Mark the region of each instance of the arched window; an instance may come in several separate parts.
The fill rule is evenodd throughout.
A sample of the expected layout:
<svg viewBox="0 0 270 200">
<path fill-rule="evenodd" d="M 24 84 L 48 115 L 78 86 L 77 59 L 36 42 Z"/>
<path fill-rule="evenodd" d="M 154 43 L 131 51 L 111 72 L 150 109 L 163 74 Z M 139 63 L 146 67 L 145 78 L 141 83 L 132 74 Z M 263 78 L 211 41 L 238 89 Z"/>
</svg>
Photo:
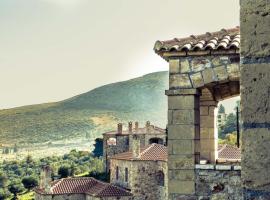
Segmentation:
<svg viewBox="0 0 270 200">
<path fill-rule="evenodd" d="M 128 182 L 128 168 L 125 168 L 125 182 Z"/>
<path fill-rule="evenodd" d="M 154 143 L 163 145 L 163 139 L 159 138 L 150 138 L 149 140 L 149 144 L 153 144 Z"/>
<path fill-rule="evenodd" d="M 119 167 L 117 165 L 116 170 L 116 180 L 120 179 L 119 178 Z"/>
<path fill-rule="evenodd" d="M 158 171 L 156 174 L 157 185 L 162 186 L 164 186 L 165 182 L 164 181 L 164 173 L 162 171 Z"/>
</svg>

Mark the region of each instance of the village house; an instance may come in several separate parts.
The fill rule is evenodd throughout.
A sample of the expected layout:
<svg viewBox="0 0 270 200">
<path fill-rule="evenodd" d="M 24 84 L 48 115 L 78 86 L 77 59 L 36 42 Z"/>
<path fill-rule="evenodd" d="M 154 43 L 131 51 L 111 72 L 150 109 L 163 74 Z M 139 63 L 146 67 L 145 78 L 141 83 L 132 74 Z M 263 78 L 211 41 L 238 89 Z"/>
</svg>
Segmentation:
<svg viewBox="0 0 270 200">
<path fill-rule="evenodd" d="M 110 162 L 109 158 L 114 155 L 120 153 L 129 151 L 131 149 L 133 138 L 133 134 L 135 133 L 137 134 L 140 141 L 140 146 L 143 147 L 153 143 L 164 145 L 166 144 L 166 131 L 163 129 L 153 125 L 148 121 L 147 121 L 145 125 L 145 127 L 139 127 L 139 123 L 135 122 L 134 128 L 132 122 L 128 122 L 128 128 L 127 130 L 123 130 L 123 124 L 119 123 L 116 131 L 114 131 L 108 132 L 103 134 L 103 156 L 106 172 L 109 172 L 110 167 L 109 166 Z"/>
<path fill-rule="evenodd" d="M 51 171 L 49 167 L 44 167 L 41 173 L 41 177 L 40 184 L 35 190 L 35 199 L 38 200 L 129 200 L 133 199 L 132 194 L 128 191 L 124 189 L 111 184 L 100 181 L 95 179 L 91 177 L 87 177 L 67 178 L 51 181 Z"/>
</svg>

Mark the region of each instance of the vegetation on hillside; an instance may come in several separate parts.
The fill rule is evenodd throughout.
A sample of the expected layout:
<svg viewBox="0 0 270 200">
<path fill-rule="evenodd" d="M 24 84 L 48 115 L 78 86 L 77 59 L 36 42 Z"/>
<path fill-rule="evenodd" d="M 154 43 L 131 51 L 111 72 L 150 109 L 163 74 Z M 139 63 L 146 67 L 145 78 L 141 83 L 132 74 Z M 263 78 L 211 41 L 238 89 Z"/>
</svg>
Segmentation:
<svg viewBox="0 0 270 200">
<path fill-rule="evenodd" d="M 45 165 L 49 165 L 52 169 L 52 173 L 53 177 L 58 177 L 77 176 L 82 174 L 86 176 L 93 175 L 95 178 L 106 179 L 106 175 L 103 170 L 103 163 L 101 159 L 93 157 L 91 153 L 73 150 L 70 153 L 60 157 L 55 157 L 57 156 L 43 158 L 38 160 L 34 160 L 29 155 L 24 161 L 13 161 L 0 163 L 0 200 L 5 199 L 12 198 L 16 199 L 17 194 L 23 194 L 29 191 L 34 187 L 38 185 L 39 177 L 41 168 Z"/>
<path fill-rule="evenodd" d="M 166 112 L 167 108 L 166 97 L 163 92 L 168 86 L 168 72 L 157 72 L 137 78 L 122 82 L 110 84 L 100 87 L 88 92 L 60 102 L 28 106 L 17 108 L 4 110 L 0 110 L 0 143 L 18 143 L 18 145 L 30 143 L 36 143 L 67 139 L 80 138 L 88 134 L 92 138 L 98 137 L 103 131 L 107 131 L 113 129 L 118 121 L 127 122 L 131 120 L 142 122 L 149 120 L 160 126 L 165 127 L 166 123 Z"/>
</svg>

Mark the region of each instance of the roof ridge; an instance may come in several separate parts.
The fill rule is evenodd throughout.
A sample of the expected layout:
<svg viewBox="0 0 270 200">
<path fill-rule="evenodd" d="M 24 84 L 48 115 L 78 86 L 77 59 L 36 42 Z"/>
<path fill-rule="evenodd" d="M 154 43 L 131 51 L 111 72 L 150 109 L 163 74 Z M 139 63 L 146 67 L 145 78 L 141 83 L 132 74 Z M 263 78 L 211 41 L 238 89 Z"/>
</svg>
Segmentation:
<svg viewBox="0 0 270 200">
<path fill-rule="evenodd" d="M 154 145 L 155 147 L 155 143 L 153 143 L 147 147 L 144 151 L 140 153 L 140 156 L 145 155 Z"/>
<path fill-rule="evenodd" d="M 59 184 L 63 182 L 64 179 L 59 179 L 61 180 L 55 180 L 58 181 L 55 185 L 51 186 L 50 191 L 52 193 L 54 188 L 56 188 Z"/>
</svg>

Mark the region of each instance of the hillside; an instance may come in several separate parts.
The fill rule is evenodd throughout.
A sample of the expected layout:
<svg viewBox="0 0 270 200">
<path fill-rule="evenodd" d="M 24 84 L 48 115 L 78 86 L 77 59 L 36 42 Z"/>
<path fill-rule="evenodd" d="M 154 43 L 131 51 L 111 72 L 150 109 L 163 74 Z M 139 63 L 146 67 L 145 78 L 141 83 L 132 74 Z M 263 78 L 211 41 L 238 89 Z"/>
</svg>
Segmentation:
<svg viewBox="0 0 270 200">
<path fill-rule="evenodd" d="M 93 138 L 101 135 L 103 131 L 114 129 L 117 122 L 137 121 L 144 123 L 148 120 L 161 127 L 165 127 L 166 120 L 167 101 L 163 91 L 168 87 L 168 72 L 156 72 L 137 78 L 122 82 L 114 83 L 97 88 L 88 92 L 60 102 L 35 105 L 3 110 L 0 110 L 0 143 L 36 143 L 57 140 L 70 139 L 84 137 L 89 137 Z"/>
</svg>

